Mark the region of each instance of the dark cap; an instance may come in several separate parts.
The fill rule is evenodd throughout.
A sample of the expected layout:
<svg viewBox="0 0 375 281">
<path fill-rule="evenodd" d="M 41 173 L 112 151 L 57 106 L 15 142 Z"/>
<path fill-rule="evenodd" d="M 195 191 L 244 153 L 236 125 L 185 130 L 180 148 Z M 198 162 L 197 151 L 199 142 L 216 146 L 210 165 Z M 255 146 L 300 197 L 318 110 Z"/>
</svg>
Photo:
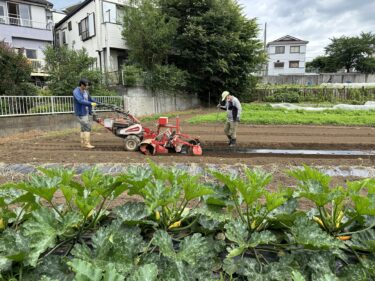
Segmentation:
<svg viewBox="0 0 375 281">
<path fill-rule="evenodd" d="M 90 83 L 88 79 L 84 78 L 82 78 L 79 82 L 79 86 L 83 85 L 88 86 L 90 85 Z"/>
</svg>

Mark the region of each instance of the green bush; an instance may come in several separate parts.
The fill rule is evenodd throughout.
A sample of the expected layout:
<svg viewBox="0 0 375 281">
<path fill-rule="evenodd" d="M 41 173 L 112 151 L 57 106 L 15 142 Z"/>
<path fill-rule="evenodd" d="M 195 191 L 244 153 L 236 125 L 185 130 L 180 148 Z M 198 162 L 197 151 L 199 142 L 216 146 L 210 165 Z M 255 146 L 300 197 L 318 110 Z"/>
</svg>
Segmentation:
<svg viewBox="0 0 375 281">
<path fill-rule="evenodd" d="M 43 88 L 38 88 L 37 93 L 38 96 L 53 96 L 53 95 L 52 91 L 47 88 L 41 89 Z"/>
<path fill-rule="evenodd" d="M 144 82 L 146 87 L 155 90 L 163 90 L 178 91 L 182 90 L 186 87 L 187 83 L 187 72 L 180 69 L 173 65 L 155 65 L 154 68 L 147 73 Z"/>
<path fill-rule="evenodd" d="M 48 87 L 52 91 L 53 95 L 62 96 L 68 96 L 72 95 L 72 91 L 78 86 L 78 83 L 81 78 L 86 78 L 93 84 L 90 88 L 90 95 L 98 95 L 96 91 L 102 91 L 103 87 L 102 82 L 102 75 L 100 71 L 91 69 L 95 62 L 95 58 L 89 57 L 87 52 L 85 49 L 77 50 L 72 50 L 65 47 L 55 48 L 48 46 L 44 51 L 46 62 L 46 68 L 50 75 L 48 83 Z"/>
<path fill-rule="evenodd" d="M 300 96 L 298 92 L 278 92 L 271 96 L 267 96 L 263 99 L 267 102 L 283 102 L 292 103 L 296 103 L 300 102 Z"/>
<path fill-rule="evenodd" d="M 140 67 L 133 65 L 124 65 L 123 69 L 124 73 L 124 78 L 123 76 L 124 81 L 124 85 L 130 87 L 138 85 L 143 84 L 142 80 L 143 75 L 143 71 Z"/>
<path fill-rule="evenodd" d="M 22 55 L 24 54 L 15 52 L 7 43 L 0 41 L 0 95 L 12 95 L 23 96 L 36 95 L 36 88 L 29 82 L 31 78 L 30 76 L 32 70 L 31 65 L 27 58 Z"/>
</svg>

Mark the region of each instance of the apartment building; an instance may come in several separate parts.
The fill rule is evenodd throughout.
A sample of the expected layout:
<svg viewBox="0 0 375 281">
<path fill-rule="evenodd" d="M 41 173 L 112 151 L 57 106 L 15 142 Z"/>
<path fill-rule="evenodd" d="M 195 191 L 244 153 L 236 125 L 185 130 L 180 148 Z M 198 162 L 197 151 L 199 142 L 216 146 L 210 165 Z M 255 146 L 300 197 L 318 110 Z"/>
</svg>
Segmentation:
<svg viewBox="0 0 375 281">
<path fill-rule="evenodd" d="M 267 70 L 267 75 L 271 76 L 280 75 L 305 74 L 306 51 L 306 47 L 308 42 L 289 35 L 287 35 L 276 40 L 272 41 L 267 44 L 268 61 Z"/>
<path fill-rule="evenodd" d="M 124 15 L 124 8 L 128 1 L 120 0 L 87 0 L 68 9 L 68 13 L 65 18 L 55 25 L 54 34 L 55 45 L 60 47 L 64 45 L 72 49 L 78 50 L 84 48 L 87 50 L 89 56 L 96 58 L 96 67 L 106 73 L 116 73 L 120 68 L 127 57 L 127 48 L 126 43 L 123 39 L 121 34 L 123 28 L 122 23 Z"/>
<path fill-rule="evenodd" d="M 44 0 L 12 0 L 8 1 L 4 0 L 0 0 L 0 41 L 3 41 L 7 43 L 12 47 L 25 55 L 30 61 L 33 67 L 32 77 L 36 81 L 44 80 L 42 78 L 49 75 L 44 70 L 44 58 L 43 49 L 49 44 L 53 44 L 53 11 L 52 13 L 53 4 Z"/>
</svg>

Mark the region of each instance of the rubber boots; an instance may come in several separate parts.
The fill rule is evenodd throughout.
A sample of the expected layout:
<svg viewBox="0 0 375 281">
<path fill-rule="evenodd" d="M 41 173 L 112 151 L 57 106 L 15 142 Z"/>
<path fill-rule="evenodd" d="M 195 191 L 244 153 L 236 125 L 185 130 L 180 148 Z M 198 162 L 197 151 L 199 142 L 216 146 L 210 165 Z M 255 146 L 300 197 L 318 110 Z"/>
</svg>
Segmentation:
<svg viewBox="0 0 375 281">
<path fill-rule="evenodd" d="M 232 141 L 232 139 L 230 135 L 227 135 L 229 142 L 228 140 L 228 145 L 230 145 Z"/>
<path fill-rule="evenodd" d="M 95 147 L 91 145 L 90 142 L 90 132 L 82 132 L 84 133 L 80 133 L 83 134 L 83 143 L 82 147 L 85 148 L 92 149 Z"/>
<path fill-rule="evenodd" d="M 229 145 L 231 147 L 237 146 L 236 145 L 236 139 L 231 139 L 231 141 Z"/>
<path fill-rule="evenodd" d="M 84 146 L 85 141 L 85 137 L 84 132 L 80 132 L 80 139 L 82 149 Z"/>
</svg>

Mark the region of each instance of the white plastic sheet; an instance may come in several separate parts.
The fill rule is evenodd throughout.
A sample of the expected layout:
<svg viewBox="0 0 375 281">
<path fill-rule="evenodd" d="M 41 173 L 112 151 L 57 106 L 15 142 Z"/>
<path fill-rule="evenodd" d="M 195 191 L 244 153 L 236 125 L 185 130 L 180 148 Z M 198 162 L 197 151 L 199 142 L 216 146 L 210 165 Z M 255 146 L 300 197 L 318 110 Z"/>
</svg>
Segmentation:
<svg viewBox="0 0 375 281">
<path fill-rule="evenodd" d="M 375 101 L 369 101 L 362 105 L 338 104 L 331 107 L 307 107 L 299 106 L 294 104 L 286 103 L 270 104 L 274 108 L 280 108 L 290 110 L 299 110 L 314 111 L 335 110 L 375 110 Z"/>
</svg>

